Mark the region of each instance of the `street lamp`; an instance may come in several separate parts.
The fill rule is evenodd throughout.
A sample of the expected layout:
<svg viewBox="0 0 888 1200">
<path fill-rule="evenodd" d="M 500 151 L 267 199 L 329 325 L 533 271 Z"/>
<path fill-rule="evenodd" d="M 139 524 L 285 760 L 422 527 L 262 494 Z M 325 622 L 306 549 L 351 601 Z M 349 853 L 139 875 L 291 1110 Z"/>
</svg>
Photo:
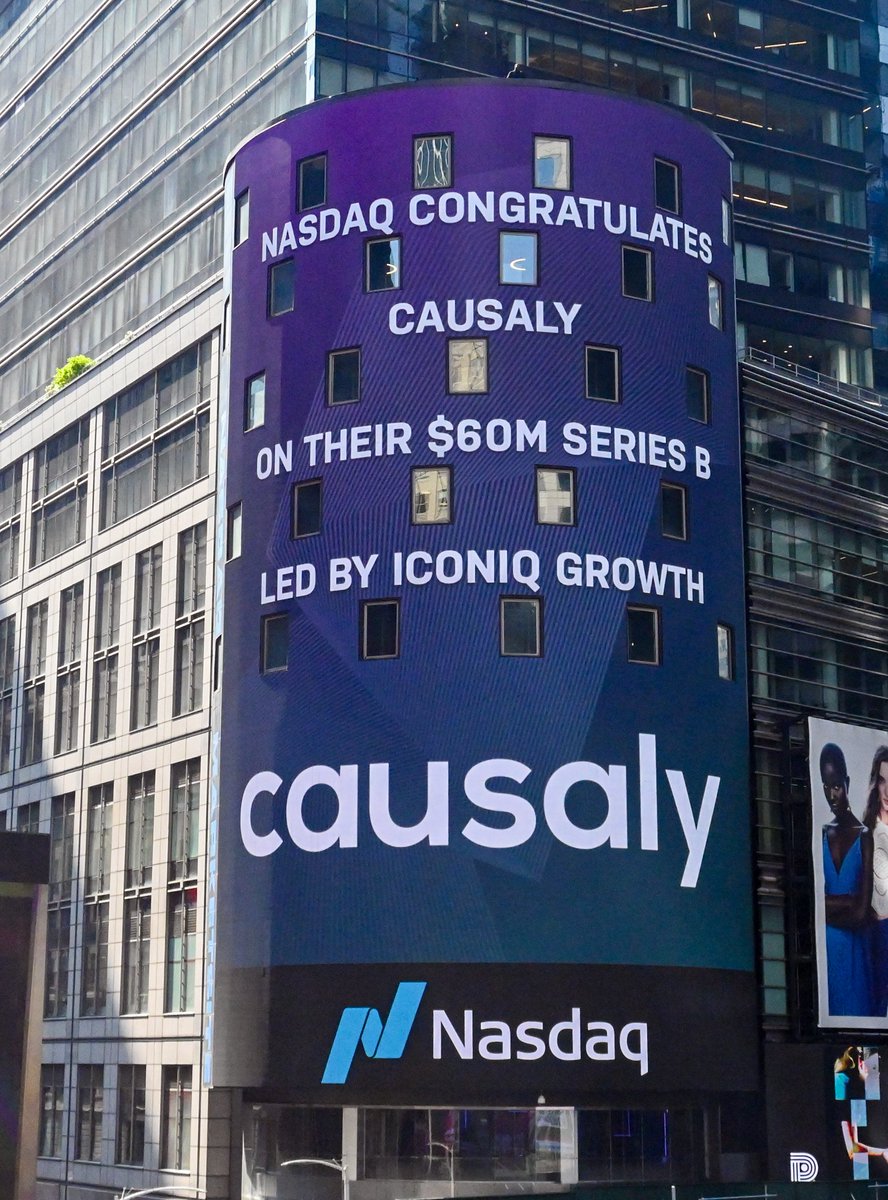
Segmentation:
<svg viewBox="0 0 888 1200">
<path fill-rule="evenodd" d="M 347 1165 L 345 1160 L 310 1158 L 296 1158 L 281 1162 L 278 1167 L 286 1167 L 296 1165 L 316 1165 L 330 1168 L 340 1172 L 342 1184 L 342 1200 L 349 1200 L 349 1184 L 347 1170 Z"/>
<path fill-rule="evenodd" d="M 162 1195 L 168 1197 L 176 1196 L 186 1192 L 188 1196 L 193 1196 L 199 1199 L 207 1197 L 205 1189 L 183 1185 L 173 1184 L 164 1186 L 158 1186 L 139 1190 L 126 1188 L 119 1194 L 115 1196 L 114 1200 L 136 1200 L 141 1197 Z"/>
</svg>

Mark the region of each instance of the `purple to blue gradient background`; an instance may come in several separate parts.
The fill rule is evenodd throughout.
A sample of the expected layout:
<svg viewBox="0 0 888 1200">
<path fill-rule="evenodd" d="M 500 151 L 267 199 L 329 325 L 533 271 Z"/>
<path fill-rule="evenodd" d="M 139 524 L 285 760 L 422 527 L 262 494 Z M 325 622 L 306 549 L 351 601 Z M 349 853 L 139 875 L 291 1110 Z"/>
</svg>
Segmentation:
<svg viewBox="0 0 888 1200">
<path fill-rule="evenodd" d="M 721 203 L 730 193 L 729 155 L 709 132 L 667 109 L 591 91 L 520 83 L 476 82 L 397 88 L 318 103 L 253 138 L 234 156 L 234 193 L 250 190 L 250 236 L 232 255 L 227 504 L 243 500 L 243 555 L 226 567 L 218 891 L 218 969 L 290 964 L 436 962 L 619 963 L 751 969 L 748 761 L 738 422 L 730 249 L 721 242 Z M 540 286 L 503 288 L 497 283 L 498 240 L 501 224 L 408 226 L 414 134 L 447 132 L 454 137 L 454 190 L 531 192 L 533 134 L 573 138 L 574 194 L 637 205 L 641 229 L 654 216 L 654 156 L 681 164 L 682 219 L 713 237 L 713 265 L 654 244 L 656 300 L 649 304 L 620 296 L 620 236 L 540 224 Z M 327 206 L 391 197 L 402 244 L 402 290 L 366 296 L 362 287 L 363 236 L 357 233 L 296 250 L 296 308 L 284 318 L 265 319 L 267 264 L 261 261 L 262 232 L 294 219 L 298 160 L 328 154 Z M 445 334 L 394 336 L 387 330 L 390 305 L 471 297 L 583 304 L 572 336 L 490 333 L 489 395 L 445 394 Z M 517 584 L 392 587 L 389 565 L 393 550 L 535 549 L 543 562 L 544 656 L 536 661 L 499 656 L 498 596 L 532 594 Z M 628 766 L 629 848 L 577 851 L 555 841 L 542 818 L 542 785 L 555 767 L 577 759 Z M 282 811 L 286 790 L 297 771 L 316 763 L 361 765 L 359 846 L 309 855 L 289 843 Z M 536 836 L 515 850 L 481 850 L 460 835 L 471 815 L 495 824 L 467 803 L 460 785 L 468 767 L 493 757 L 517 759 L 533 769 L 521 790 L 540 813 Z M 563 549 L 680 564 L 705 573 L 706 605 L 633 593 L 564 587 L 554 581 L 554 559 Z M 559 432 L 568 420 L 655 432 L 707 447 L 712 457 L 712 478 L 565 454 Z M 395 819 L 409 825 L 425 810 L 425 763 L 451 762 L 451 845 L 392 849 L 377 841 L 366 815 L 366 764 L 389 762 Z M 429 454 L 424 430 L 441 413 L 455 422 L 464 417 L 547 420 L 549 452 Z M 414 427 L 412 455 L 310 466 L 301 440 L 307 433 L 402 420 Z M 686 849 L 663 769 L 684 770 L 695 811 L 709 773 L 722 779 L 698 887 L 679 887 Z M 243 786 L 260 769 L 283 777 L 274 818 L 285 844 L 269 859 L 250 858 L 239 841 L 239 806 Z M 401 655 L 393 661 L 362 662 L 357 654 L 360 600 L 398 595 L 401 601 Z M 577 470 L 578 525 L 574 528 L 535 525 L 534 466 L 570 466 Z M 410 468 L 451 464 L 455 488 L 453 525 L 410 525 Z M 660 850 L 639 849 L 637 737 L 656 733 L 659 753 Z M 626 601 L 660 605 L 665 659 L 658 669 L 626 663 Z M 584 399 L 583 343 L 621 346 L 623 402 L 617 407 Z M 330 409 L 324 404 L 327 351 L 362 346 L 362 402 Z M 302 600 L 260 608 L 260 574 L 302 561 L 317 564 L 320 587 Z M 294 541 L 289 536 L 291 482 L 323 477 L 324 520 L 322 536 Z M 260 615 L 286 608 L 292 613 L 289 670 L 264 677 L 258 672 Z M 658 488 L 664 476 L 690 488 L 691 538 L 680 544 L 659 534 Z M 324 583 L 330 557 L 380 553 L 370 588 L 330 594 Z M 714 420 L 704 427 L 686 416 L 685 367 L 690 362 L 711 373 Z M 266 425 L 245 435 L 242 426 L 243 380 L 264 369 L 267 381 Z M 260 447 L 294 442 L 294 474 L 258 481 L 254 465 Z M 739 681 L 718 680 L 715 623 L 734 626 Z M 724 281 L 727 333 L 708 324 L 707 274 Z M 604 814 L 599 795 L 578 789 L 570 810 L 578 824 L 596 825 Z M 333 818 L 328 796 L 318 795 L 306 813 L 321 829 Z"/>
</svg>

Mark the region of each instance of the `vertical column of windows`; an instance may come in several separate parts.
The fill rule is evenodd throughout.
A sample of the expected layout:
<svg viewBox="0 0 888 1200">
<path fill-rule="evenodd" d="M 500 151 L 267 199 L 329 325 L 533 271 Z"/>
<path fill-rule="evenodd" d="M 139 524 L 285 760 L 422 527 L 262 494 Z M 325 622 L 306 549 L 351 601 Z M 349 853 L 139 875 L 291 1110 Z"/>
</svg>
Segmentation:
<svg viewBox="0 0 888 1200">
<path fill-rule="evenodd" d="M 81 1065 L 77 1068 L 78 1092 L 76 1142 L 75 1156 L 78 1160 L 101 1162 L 102 1125 L 104 1106 L 104 1066 L 100 1064 Z"/>
<path fill-rule="evenodd" d="M 171 774 L 171 810 L 170 814 L 167 931 L 167 957 L 165 1011 L 170 1012 L 194 1011 L 197 970 L 197 877 L 200 788 L 200 759 L 193 759 L 173 766 Z"/>
<path fill-rule="evenodd" d="M 192 1070 L 190 1066 L 164 1066 L 163 1071 L 163 1100 L 161 1127 L 161 1168 L 176 1170 L 187 1170 L 190 1165 L 191 1137 L 191 1104 Z"/>
<path fill-rule="evenodd" d="M 70 983 L 69 975 L 70 959 L 71 906 L 73 877 L 75 799 L 73 793 L 52 799 L 50 829 L 50 863 L 48 896 L 45 1001 L 44 1013 L 48 1017 L 62 1017 L 68 1014 Z M 34 818 L 39 816 L 39 801 L 24 807 L 31 811 L 23 815 L 23 828 L 36 832 Z"/>
<path fill-rule="evenodd" d="M 119 629 L 121 575 L 120 563 L 98 573 L 96 592 L 96 628 L 93 657 L 93 678 L 91 736 L 93 743 L 115 737 L 118 685 Z"/>
<path fill-rule="evenodd" d="M 91 787 L 88 794 L 87 827 L 87 855 L 85 881 L 81 999 L 81 1016 L 99 1016 L 106 1012 L 107 1005 L 110 887 L 110 868 L 113 784 L 107 783 Z"/>
<path fill-rule="evenodd" d="M 130 726 L 131 731 L 156 725 L 159 681 L 162 556 L 162 545 L 158 544 L 136 555 L 135 570 L 136 574 Z"/>
<path fill-rule="evenodd" d="M 206 524 L 202 523 L 180 533 L 178 545 L 173 712 L 175 716 L 198 710 L 203 702 L 205 606 L 206 600 Z"/>
<path fill-rule="evenodd" d="M 31 519 L 31 565 L 35 566 L 81 542 L 85 539 L 89 443 L 89 418 L 84 418 L 39 446 L 35 454 L 33 495 Z"/>
<path fill-rule="evenodd" d="M 155 776 L 153 771 L 131 776 L 128 782 L 124 909 L 124 957 L 122 1011 L 126 1013 L 147 1012 L 150 961 L 151 885 L 153 870 L 153 843 Z"/>
<path fill-rule="evenodd" d="M 10 770 L 12 751 L 12 721 L 16 662 L 15 645 L 16 619 L 14 615 L 0 620 L 0 773 Z"/>
<path fill-rule="evenodd" d="M 64 1064 L 44 1064 L 41 1069 L 41 1102 L 39 1144 L 38 1154 L 42 1157 L 61 1157 L 62 1153 L 64 1125 Z"/>
<path fill-rule="evenodd" d="M 77 747 L 80 709 L 80 699 L 83 584 L 79 582 L 61 592 L 58 653 L 58 665 L 56 681 L 56 709 L 54 751 L 58 755 Z"/>
<path fill-rule="evenodd" d="M 44 600 L 28 608 L 26 616 L 26 640 L 23 699 L 22 737 L 20 759 L 23 766 L 38 762 L 43 756 L 43 731 L 47 645 L 48 601 Z"/>
<path fill-rule="evenodd" d="M 144 1164 L 146 1111 L 146 1068 L 142 1065 L 121 1064 L 118 1071 L 117 1114 L 117 1127 L 115 1143 L 115 1162 L 122 1164 L 139 1166 Z"/>
<path fill-rule="evenodd" d="M 21 460 L 0 471 L 0 585 L 7 582 L 18 575 L 21 501 Z"/>
</svg>

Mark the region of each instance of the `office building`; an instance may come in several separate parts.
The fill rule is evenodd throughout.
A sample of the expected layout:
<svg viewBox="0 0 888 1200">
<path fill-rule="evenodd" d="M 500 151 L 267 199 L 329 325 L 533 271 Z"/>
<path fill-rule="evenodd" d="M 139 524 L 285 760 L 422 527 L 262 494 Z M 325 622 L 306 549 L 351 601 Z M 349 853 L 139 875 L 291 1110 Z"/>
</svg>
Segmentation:
<svg viewBox="0 0 888 1200">
<path fill-rule="evenodd" d="M 378 85 L 480 74 L 584 82 L 668 104 L 710 126 L 733 150 L 739 341 L 853 385 L 886 387 L 878 14 L 867 4 L 731 4 L 601 2 L 557 11 L 538 5 L 305 5 L 281 0 L 213 6 L 13 0 L 0 10 L 0 279 L 0 805 L 7 828 L 53 834 L 46 982 L 39 1196 L 91 1200 L 126 1186 L 192 1185 L 212 1196 L 240 1195 L 241 1147 L 264 1135 L 240 1092 L 200 1084 L 208 1011 L 204 974 L 211 763 L 210 700 L 218 666 L 212 631 L 218 402 L 224 321 L 222 172 L 227 156 L 254 130 L 313 99 Z M 800 613 L 812 638 L 822 617 L 846 672 L 844 686 L 822 697 L 825 712 L 879 726 L 879 600 L 842 595 L 842 639 L 832 632 L 835 607 L 814 597 L 820 568 L 802 605 L 781 598 L 802 576 L 760 584 L 753 556 L 753 694 L 757 748 L 760 989 L 768 1037 L 808 1037 L 813 993 L 805 942 L 793 940 L 804 887 L 786 873 L 782 833 L 783 718 L 803 710 L 819 652 L 783 651 Z M 853 485 L 841 513 L 828 512 L 836 554 L 844 536 L 884 531 L 878 502 Z M 764 364 L 772 401 L 795 431 L 799 387 L 817 411 L 820 384 L 785 386 L 782 372 Z M 57 366 L 82 353 L 97 363 L 55 395 L 45 393 Z M 342 1152 L 342 1119 L 313 1110 L 325 1159 Z M 749 1176 L 749 1137 L 722 1146 L 722 1173 Z M 783 501 L 799 517 L 828 490 L 822 479 Z M 878 478 L 878 404 L 857 434 L 869 448 Z M 879 550 L 869 544 L 858 552 L 860 588 L 871 587 Z M 761 504 L 775 500 L 750 454 L 750 496 Z M 858 409 L 836 398 L 833 424 L 842 431 Z M 610 1156 L 611 1179 L 627 1178 L 635 1169 Z M 610 1124 L 611 1146 L 626 1147 L 629 1134 Z M 734 1128 L 749 1127 L 739 1100 Z M 789 468 L 771 465 L 779 485 Z"/>
</svg>

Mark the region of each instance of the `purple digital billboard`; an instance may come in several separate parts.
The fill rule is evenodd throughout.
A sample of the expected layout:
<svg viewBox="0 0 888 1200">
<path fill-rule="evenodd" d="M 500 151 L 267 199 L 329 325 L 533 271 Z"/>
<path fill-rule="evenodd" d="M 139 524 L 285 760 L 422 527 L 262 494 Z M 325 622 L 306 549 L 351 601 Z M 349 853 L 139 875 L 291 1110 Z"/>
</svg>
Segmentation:
<svg viewBox="0 0 888 1200">
<path fill-rule="evenodd" d="M 711 133 L 673 111 L 599 92 L 513 81 L 473 81 L 388 89 L 315 104 L 253 137 L 233 155 L 226 178 L 228 248 L 217 604 L 221 659 L 212 820 L 209 1079 L 337 1103 L 409 1093 L 415 1099 L 536 1096 L 542 1069 L 552 1091 L 754 1088 L 756 1056 L 750 877 L 743 573 L 728 151 Z"/>
</svg>

